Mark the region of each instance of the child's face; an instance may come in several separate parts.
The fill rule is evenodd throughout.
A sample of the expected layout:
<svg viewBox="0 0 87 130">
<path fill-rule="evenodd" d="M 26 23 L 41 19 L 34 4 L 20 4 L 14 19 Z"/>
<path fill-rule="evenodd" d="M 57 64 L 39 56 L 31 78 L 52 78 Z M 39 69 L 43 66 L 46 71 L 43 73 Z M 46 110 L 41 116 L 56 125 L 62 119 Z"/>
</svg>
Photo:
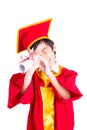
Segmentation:
<svg viewBox="0 0 87 130">
<path fill-rule="evenodd" d="M 55 46 L 53 46 L 53 51 L 52 48 L 48 45 L 44 43 L 46 42 L 41 42 L 37 47 L 34 52 L 36 53 L 34 54 L 38 54 L 43 57 L 47 60 L 51 68 L 55 63 L 55 56 L 54 52 L 55 50 Z"/>
</svg>

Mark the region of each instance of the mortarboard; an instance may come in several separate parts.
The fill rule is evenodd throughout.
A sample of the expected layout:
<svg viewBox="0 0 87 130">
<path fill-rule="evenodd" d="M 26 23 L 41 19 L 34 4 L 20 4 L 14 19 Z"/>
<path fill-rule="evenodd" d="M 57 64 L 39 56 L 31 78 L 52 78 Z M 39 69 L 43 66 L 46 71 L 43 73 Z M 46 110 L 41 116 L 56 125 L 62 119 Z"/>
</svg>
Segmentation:
<svg viewBox="0 0 87 130">
<path fill-rule="evenodd" d="M 45 38 L 49 39 L 48 34 L 49 29 L 51 21 L 52 21 L 52 18 L 51 18 L 44 20 L 33 24 L 26 27 L 24 27 L 18 30 L 18 38 L 17 42 L 18 40 L 17 45 L 17 52 L 23 51 L 30 48 L 36 41 L 41 39 Z"/>
</svg>

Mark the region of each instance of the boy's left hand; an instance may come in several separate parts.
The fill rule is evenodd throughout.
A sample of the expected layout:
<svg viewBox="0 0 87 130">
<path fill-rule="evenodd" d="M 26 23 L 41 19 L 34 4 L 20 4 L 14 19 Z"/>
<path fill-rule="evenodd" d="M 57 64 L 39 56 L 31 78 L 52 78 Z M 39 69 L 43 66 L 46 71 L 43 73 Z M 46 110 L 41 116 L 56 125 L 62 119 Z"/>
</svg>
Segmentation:
<svg viewBox="0 0 87 130">
<path fill-rule="evenodd" d="M 42 72 L 43 71 L 47 76 L 50 75 L 51 71 L 50 66 L 47 60 L 43 57 L 39 55 L 38 56 L 38 60 L 40 61 L 40 65 L 39 63 L 40 67 L 39 65 L 40 68 Z"/>
</svg>

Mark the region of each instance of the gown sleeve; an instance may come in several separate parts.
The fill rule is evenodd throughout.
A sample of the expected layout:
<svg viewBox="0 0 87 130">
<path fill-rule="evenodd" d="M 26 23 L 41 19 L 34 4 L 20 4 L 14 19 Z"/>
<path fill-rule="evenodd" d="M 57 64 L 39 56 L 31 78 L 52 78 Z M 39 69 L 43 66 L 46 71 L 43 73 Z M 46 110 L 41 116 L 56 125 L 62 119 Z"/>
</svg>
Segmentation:
<svg viewBox="0 0 87 130">
<path fill-rule="evenodd" d="M 78 73 L 73 70 L 69 70 L 65 68 L 63 68 L 60 75 L 56 77 L 59 83 L 64 87 L 71 92 L 71 98 L 69 99 L 70 100 L 68 101 L 73 100 L 71 101 L 79 99 L 82 95 L 82 94 L 78 88 L 77 89 L 76 82 L 76 78 L 78 74 Z M 61 98 L 56 91 L 57 90 L 54 90 L 57 96 L 57 97 L 61 99 Z"/>
<path fill-rule="evenodd" d="M 21 95 L 21 91 L 23 86 L 24 78 L 25 74 L 23 73 L 16 73 L 18 74 L 13 74 L 9 82 L 9 87 L 8 102 L 7 107 L 10 108 L 11 108 L 20 103 L 24 104 L 28 104 L 32 102 L 34 95 L 32 81 L 31 82 L 29 86 L 26 91 L 22 94 Z"/>
</svg>

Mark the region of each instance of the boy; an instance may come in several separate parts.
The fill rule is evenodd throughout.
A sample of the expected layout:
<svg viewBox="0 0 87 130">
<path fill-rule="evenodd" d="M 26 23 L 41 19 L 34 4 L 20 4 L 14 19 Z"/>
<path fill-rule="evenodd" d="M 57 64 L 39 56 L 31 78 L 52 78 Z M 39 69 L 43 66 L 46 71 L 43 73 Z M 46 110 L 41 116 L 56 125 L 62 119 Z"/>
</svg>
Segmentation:
<svg viewBox="0 0 87 130">
<path fill-rule="evenodd" d="M 49 39 L 48 34 L 48 30 L 52 19 L 47 19 L 47 20 L 37 23 L 25 28 L 23 28 L 19 30 L 18 45 L 18 52 L 22 51 L 26 49 L 29 50 L 33 49 L 33 54 L 32 58 L 33 60 L 33 64 L 32 66 L 27 72 L 23 73 L 18 73 L 13 75 L 10 80 L 9 87 L 9 89 L 8 108 L 11 108 L 20 103 L 25 104 L 30 104 L 30 108 L 27 125 L 27 130 L 73 130 L 74 126 L 74 118 L 73 105 L 73 101 L 80 98 L 82 95 L 80 91 L 78 89 L 75 83 L 75 81 L 77 74 L 75 71 L 66 69 L 65 67 L 59 66 L 55 59 L 55 55 L 56 49 L 55 45 L 53 41 Z"/>
</svg>

